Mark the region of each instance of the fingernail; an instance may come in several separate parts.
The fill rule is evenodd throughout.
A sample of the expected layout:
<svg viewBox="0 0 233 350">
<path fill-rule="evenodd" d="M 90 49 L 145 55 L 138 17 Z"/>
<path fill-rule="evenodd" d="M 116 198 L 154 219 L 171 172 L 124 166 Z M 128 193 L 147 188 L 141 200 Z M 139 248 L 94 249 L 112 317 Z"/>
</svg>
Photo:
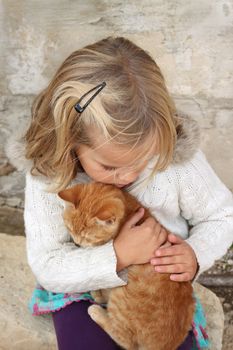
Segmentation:
<svg viewBox="0 0 233 350">
<path fill-rule="evenodd" d="M 135 213 L 137 214 L 141 214 L 143 210 L 143 208 L 139 208 Z"/>
<path fill-rule="evenodd" d="M 161 270 L 161 268 L 157 266 L 153 269 L 155 269 L 155 271 L 160 272 Z"/>
</svg>

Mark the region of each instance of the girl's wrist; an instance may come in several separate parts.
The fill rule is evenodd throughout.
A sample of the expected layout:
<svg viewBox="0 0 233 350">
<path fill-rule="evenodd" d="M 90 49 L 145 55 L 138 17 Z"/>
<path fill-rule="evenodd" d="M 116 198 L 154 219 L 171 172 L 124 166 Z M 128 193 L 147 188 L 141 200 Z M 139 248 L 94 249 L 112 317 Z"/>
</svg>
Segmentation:
<svg viewBox="0 0 233 350">
<path fill-rule="evenodd" d="M 194 281 L 199 271 L 200 267 L 199 263 L 197 262 L 199 261 L 196 261 L 197 265 L 195 274 L 191 281 L 192 283 Z"/>
<path fill-rule="evenodd" d="M 113 243 L 113 245 L 115 252 L 117 260 L 116 271 L 118 272 L 129 266 L 129 265 L 125 260 L 123 257 L 125 255 L 120 253 L 121 249 L 119 248 L 117 240 L 114 240 Z"/>
<path fill-rule="evenodd" d="M 119 272 L 126 268 L 127 266 L 118 260 L 117 259 L 116 271 Z"/>
</svg>

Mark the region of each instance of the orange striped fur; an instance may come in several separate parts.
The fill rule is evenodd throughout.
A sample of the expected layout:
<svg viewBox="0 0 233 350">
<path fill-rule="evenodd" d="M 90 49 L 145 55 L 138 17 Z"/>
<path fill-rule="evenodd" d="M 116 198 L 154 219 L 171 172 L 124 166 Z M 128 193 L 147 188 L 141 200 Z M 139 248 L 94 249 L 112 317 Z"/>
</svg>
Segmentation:
<svg viewBox="0 0 233 350">
<path fill-rule="evenodd" d="M 149 264 L 129 266 L 128 271 L 128 285 L 111 289 L 91 292 L 97 302 L 107 302 L 107 310 L 98 305 L 89 306 L 88 314 L 123 348 L 129 350 L 175 350 L 184 340 L 190 328 L 194 311 L 194 302 L 191 283 L 187 282 L 177 282 L 171 281 L 168 274 L 160 274 L 155 272 L 153 266 Z M 75 243 L 84 247 L 94 246 L 104 244 L 115 237 L 129 216 L 133 214 L 141 205 L 133 196 L 114 186 L 96 183 L 78 185 L 58 193 L 61 198 L 68 202 L 64 215 L 64 220 L 70 232 Z M 145 208 L 144 220 L 152 214 Z"/>
</svg>

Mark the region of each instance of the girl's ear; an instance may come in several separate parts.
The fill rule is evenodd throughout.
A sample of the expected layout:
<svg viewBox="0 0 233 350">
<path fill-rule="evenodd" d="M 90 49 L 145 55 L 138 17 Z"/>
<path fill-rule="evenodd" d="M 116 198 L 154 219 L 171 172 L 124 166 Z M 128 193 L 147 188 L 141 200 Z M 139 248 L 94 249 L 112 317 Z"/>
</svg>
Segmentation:
<svg viewBox="0 0 233 350">
<path fill-rule="evenodd" d="M 75 186 L 68 189 L 63 190 L 59 192 L 58 191 L 58 196 L 65 201 L 72 203 L 75 207 L 76 208 L 77 208 L 79 201 L 79 195 L 81 188 L 80 184 Z"/>
</svg>

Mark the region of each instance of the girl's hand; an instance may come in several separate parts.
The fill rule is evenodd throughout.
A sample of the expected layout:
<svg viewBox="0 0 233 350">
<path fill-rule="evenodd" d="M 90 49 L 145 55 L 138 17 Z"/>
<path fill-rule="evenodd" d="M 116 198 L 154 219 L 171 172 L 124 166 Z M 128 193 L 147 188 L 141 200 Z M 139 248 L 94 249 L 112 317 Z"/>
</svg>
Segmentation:
<svg viewBox="0 0 233 350">
<path fill-rule="evenodd" d="M 144 221 L 141 225 L 136 225 L 142 218 L 144 214 L 144 209 L 140 208 L 123 226 L 120 232 L 113 242 L 114 248 L 116 253 L 117 261 L 117 272 L 133 264 L 142 264 L 150 262 L 150 261 L 154 255 L 155 250 L 159 248 L 167 239 L 167 232 L 154 218 L 150 217 Z"/>
<path fill-rule="evenodd" d="M 155 271 L 162 273 L 171 273 L 170 279 L 174 281 L 192 281 L 196 274 L 198 269 L 198 265 L 195 253 L 191 246 L 182 239 L 177 236 L 173 234 L 168 234 L 168 241 L 173 245 L 169 247 L 161 247 L 155 251 L 155 258 L 151 258 L 151 264 L 155 266 Z"/>
</svg>

